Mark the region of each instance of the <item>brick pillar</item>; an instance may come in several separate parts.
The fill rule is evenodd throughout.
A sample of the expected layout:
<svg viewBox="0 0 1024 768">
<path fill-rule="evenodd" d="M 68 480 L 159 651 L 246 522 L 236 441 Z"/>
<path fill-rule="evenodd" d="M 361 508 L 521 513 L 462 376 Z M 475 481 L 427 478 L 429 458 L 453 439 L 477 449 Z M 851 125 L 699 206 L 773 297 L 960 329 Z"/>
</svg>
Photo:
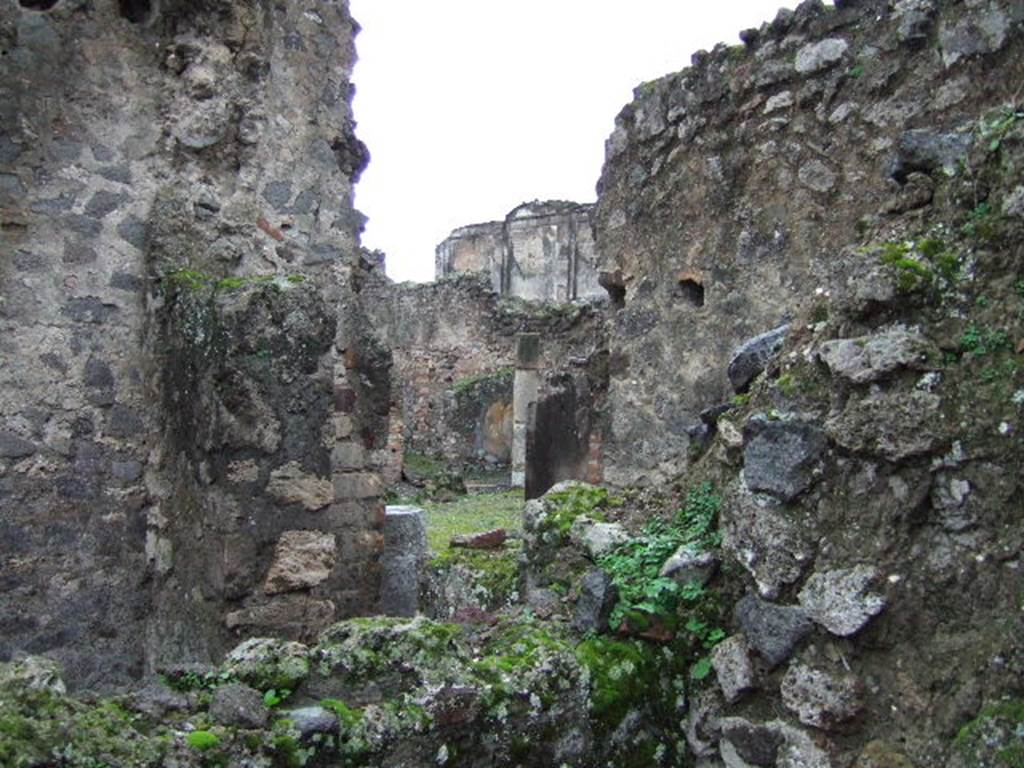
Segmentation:
<svg viewBox="0 0 1024 768">
<path fill-rule="evenodd" d="M 513 487 L 524 487 L 526 478 L 527 447 L 527 435 L 537 399 L 540 386 L 539 360 L 540 339 L 538 334 L 527 333 L 517 336 L 516 368 L 514 377 L 513 400 L 513 435 L 511 463 L 511 483 Z"/>
</svg>

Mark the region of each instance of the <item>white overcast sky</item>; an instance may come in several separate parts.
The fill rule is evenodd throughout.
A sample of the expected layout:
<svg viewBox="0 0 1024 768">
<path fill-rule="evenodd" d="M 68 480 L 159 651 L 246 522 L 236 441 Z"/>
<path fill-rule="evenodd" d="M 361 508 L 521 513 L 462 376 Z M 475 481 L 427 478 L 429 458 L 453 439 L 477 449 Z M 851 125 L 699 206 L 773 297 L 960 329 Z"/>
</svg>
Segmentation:
<svg viewBox="0 0 1024 768">
<path fill-rule="evenodd" d="M 432 280 L 434 248 L 454 227 L 499 219 L 521 202 L 537 199 L 561 199 L 592 203 L 603 160 L 603 144 L 636 84 L 688 67 L 691 53 L 719 42 L 738 43 L 738 31 L 773 18 L 779 7 L 796 5 L 778 0 L 617 0 L 351 0 L 351 11 L 363 29 L 356 41 L 360 59 L 355 71 L 357 132 L 373 156 L 356 189 L 356 205 L 369 219 L 362 243 L 386 251 L 388 274 L 396 280 Z"/>
</svg>

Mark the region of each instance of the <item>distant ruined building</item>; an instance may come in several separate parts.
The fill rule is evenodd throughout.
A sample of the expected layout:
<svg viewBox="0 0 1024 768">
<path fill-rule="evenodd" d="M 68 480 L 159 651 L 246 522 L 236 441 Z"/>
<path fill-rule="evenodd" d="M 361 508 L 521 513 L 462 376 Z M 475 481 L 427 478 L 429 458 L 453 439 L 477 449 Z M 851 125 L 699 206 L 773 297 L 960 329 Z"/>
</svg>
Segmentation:
<svg viewBox="0 0 1024 768">
<path fill-rule="evenodd" d="M 605 297 L 605 292 L 598 283 L 591 220 L 594 205 L 560 201 L 535 201 L 518 205 L 503 220 L 464 226 L 453 231 L 436 249 L 434 278 L 439 279 L 457 273 L 481 273 L 488 276 L 495 291 L 503 295 L 512 295 L 527 299 L 564 302 L 582 298 Z"/>
</svg>

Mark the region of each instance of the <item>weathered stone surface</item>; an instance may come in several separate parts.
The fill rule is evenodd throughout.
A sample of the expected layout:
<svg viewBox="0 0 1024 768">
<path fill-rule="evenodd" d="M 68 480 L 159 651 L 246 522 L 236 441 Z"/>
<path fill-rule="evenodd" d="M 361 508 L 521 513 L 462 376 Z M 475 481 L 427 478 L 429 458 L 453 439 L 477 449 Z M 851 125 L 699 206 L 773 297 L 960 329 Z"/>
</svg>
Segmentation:
<svg viewBox="0 0 1024 768">
<path fill-rule="evenodd" d="M 209 712 L 214 721 L 222 725 L 253 729 L 259 729 L 266 725 L 270 713 L 260 692 L 247 685 L 235 683 L 231 683 L 215 688 L 210 701 Z"/>
<path fill-rule="evenodd" d="M 264 592 L 269 595 L 309 588 L 319 585 L 329 577 L 337 557 L 337 544 L 334 534 L 323 533 L 315 531 L 286 531 L 281 535 L 276 547 L 273 560 L 264 583 Z"/>
<path fill-rule="evenodd" d="M 798 172 L 798 178 L 804 186 L 816 192 L 825 193 L 830 191 L 836 186 L 837 176 L 834 170 L 820 160 L 814 159 L 803 165 Z"/>
<path fill-rule="evenodd" d="M 480 533 L 459 535 L 452 537 L 450 543 L 450 547 L 476 549 L 497 549 L 502 547 L 507 539 L 508 535 L 504 528 L 500 528 Z"/>
<path fill-rule="evenodd" d="M 715 647 L 712 653 L 712 664 L 724 697 L 729 704 L 734 703 L 746 693 L 754 689 L 756 682 L 754 670 L 750 657 L 750 649 L 745 637 L 740 633 L 725 639 Z"/>
<path fill-rule="evenodd" d="M 953 19 L 944 18 L 939 28 L 939 44 L 941 49 L 943 64 L 948 68 L 967 57 L 996 52 L 1005 45 L 1010 28 L 1011 20 L 1001 8 L 992 3 L 978 3 Z"/>
<path fill-rule="evenodd" d="M 36 452 L 36 446 L 31 442 L 17 435 L 10 432 L 0 432 L 0 457 L 11 459 L 23 458 L 31 455 Z"/>
<path fill-rule="evenodd" d="M 266 638 L 253 638 L 243 642 L 230 652 L 225 659 L 223 669 L 237 679 L 259 690 L 286 688 L 292 690 L 309 676 L 309 649 L 300 643 Z"/>
<path fill-rule="evenodd" d="M 0 684 L 9 685 L 36 691 L 47 691 L 57 694 L 62 694 L 66 692 L 66 687 L 61 675 L 60 665 L 50 659 L 40 656 L 26 656 L 15 661 L 7 663 L 0 663 Z"/>
<path fill-rule="evenodd" d="M 774 598 L 782 587 L 799 579 L 814 553 L 806 527 L 787 510 L 768 497 L 758 497 L 741 487 L 726 495 L 720 517 L 723 539 L 723 550 L 731 555 L 754 577 L 759 593 L 765 597 Z"/>
<path fill-rule="evenodd" d="M 155 719 L 162 719 L 172 712 L 187 711 L 190 706 L 188 698 L 183 694 L 176 691 L 161 683 L 151 683 L 132 693 L 128 698 L 127 706 L 136 711 L 141 712 Z"/>
<path fill-rule="evenodd" d="M 720 745 L 721 756 L 727 768 L 750 768 L 754 766 L 775 766 L 779 768 L 833 768 L 833 763 L 827 751 L 823 749 L 805 732 L 778 720 L 759 724 L 740 718 L 723 718 L 720 722 L 722 737 Z"/>
<path fill-rule="evenodd" d="M 868 591 L 880 578 L 880 572 L 871 566 L 859 565 L 854 567 L 814 573 L 809 578 L 799 594 L 799 602 L 809 617 L 833 634 L 846 637 L 855 634 L 886 607 L 886 598 Z"/>
<path fill-rule="evenodd" d="M 747 595 L 738 602 L 734 609 L 734 617 L 748 643 L 761 655 L 770 667 L 776 667 L 790 658 L 799 642 L 813 629 L 813 623 L 806 613 L 800 607 L 779 605 L 762 600 L 755 595 Z"/>
<path fill-rule="evenodd" d="M 920 44 L 925 41 L 934 22 L 934 17 L 936 9 L 934 0 L 900 0 L 894 4 L 893 13 L 898 20 L 898 36 L 901 42 L 912 44 Z"/>
<path fill-rule="evenodd" d="M 298 637 L 304 640 L 311 640 L 325 627 L 337 618 L 337 605 L 332 600 L 316 598 L 304 593 L 286 593 L 274 596 L 270 601 L 228 612 L 223 622 L 228 629 L 263 635 L 278 633 L 291 637 Z"/>
<path fill-rule="evenodd" d="M 593 559 L 609 552 L 616 546 L 627 541 L 631 538 L 621 524 L 596 522 L 588 517 L 581 515 L 574 520 L 570 532 L 570 539 L 572 543 L 584 551 Z"/>
<path fill-rule="evenodd" d="M 763 371 L 770 361 L 778 355 L 784 343 L 790 326 L 786 324 L 747 340 L 735 350 L 728 365 L 728 376 L 734 390 L 738 392 L 743 391 L 755 377 Z"/>
<path fill-rule="evenodd" d="M 683 545 L 662 565 L 659 576 L 672 578 L 681 584 L 697 583 L 703 586 L 712 578 L 719 564 L 719 558 L 713 553 L 709 551 L 695 552 L 689 545 Z"/>
<path fill-rule="evenodd" d="M 423 565 L 428 553 L 425 517 L 422 509 L 406 506 L 386 506 L 383 530 L 384 536 L 384 550 L 380 557 L 381 580 L 381 591 L 378 609 L 382 614 L 392 616 L 413 616 L 418 611 Z"/>
<path fill-rule="evenodd" d="M 618 591 L 609 575 L 601 569 L 594 568 L 587 571 L 580 583 L 580 593 L 574 608 L 572 625 L 575 630 L 582 633 L 593 632 L 600 633 L 608 630 L 608 623 L 611 612 L 618 600 Z"/>
<path fill-rule="evenodd" d="M 840 61 L 850 45 L 843 38 L 829 38 L 803 47 L 797 53 L 794 65 L 797 72 L 801 74 L 811 74 L 833 66 Z"/>
<path fill-rule="evenodd" d="M 337 715 L 321 706 L 312 706 L 294 709 L 284 710 L 281 715 L 291 720 L 303 739 L 307 740 L 318 734 L 324 736 L 329 735 L 333 736 L 337 732 L 338 724 Z"/>
<path fill-rule="evenodd" d="M 775 766 L 780 749 L 785 741 L 783 735 L 769 726 L 755 724 L 740 718 L 724 718 L 722 722 L 722 741 L 720 745 L 721 756 L 727 768 L 744 768 L 748 766 Z"/>
<path fill-rule="evenodd" d="M 879 456 L 895 462 L 940 449 L 945 439 L 942 426 L 937 417 L 941 403 L 940 396 L 929 392 L 915 390 L 910 392 L 878 392 L 859 399 L 851 398 L 843 412 L 826 421 L 825 430 L 831 440 L 849 451 Z"/>
<path fill-rule="evenodd" d="M 900 135 L 897 145 L 897 153 L 892 175 L 900 181 L 912 172 L 932 173 L 938 170 L 950 176 L 958 171 L 960 162 L 965 156 L 973 140 L 969 132 L 955 133 L 951 132 L 943 133 L 929 129 L 913 129 Z"/>
<path fill-rule="evenodd" d="M 74 4 L 47 2 L 6 3 L 0 10 L 0 333 L 0 456 L 5 526 L 24 533 L 21 552 L 1 545 L 0 658 L 37 647 L 63 663 L 72 687 L 111 688 L 141 674 L 149 665 L 217 655 L 238 639 L 224 621 L 230 612 L 269 611 L 260 587 L 267 559 L 246 570 L 234 567 L 241 532 L 252 542 L 252 557 L 270 552 L 283 530 L 308 526 L 279 513 L 285 503 L 300 515 L 326 505 L 324 488 L 280 489 L 280 477 L 261 487 L 278 466 L 299 466 L 329 478 L 331 386 L 352 384 L 354 432 L 376 435 L 367 412 L 363 375 L 369 373 L 354 284 L 360 223 L 352 208 L 352 180 L 361 162 L 349 101 L 356 26 L 344 2 L 327 6 L 159 3 L 146 1 Z M 372 610 L 377 590 L 369 508 L 377 499 L 351 503 L 346 569 L 338 572 L 334 599 L 345 614 Z M 227 482 L 224 468 L 244 459 L 257 463 L 256 481 Z M 292 187 L 268 196 L 291 209 L 286 221 L 260 193 L 276 184 Z M 333 365 L 340 349 L 360 358 L 351 371 Z M 94 762 L 138 762 L 97 756 Z"/>
<path fill-rule="evenodd" d="M 855 717 L 862 707 L 860 684 L 851 675 L 835 675 L 797 663 L 790 666 L 782 681 L 780 690 L 784 704 L 797 715 L 802 723 L 823 729 L 830 729 Z"/>
<path fill-rule="evenodd" d="M 291 462 L 272 471 L 267 487 L 267 492 L 282 504 L 301 504 L 304 508 L 314 511 L 324 508 L 333 501 L 334 493 L 331 480 L 304 471 L 298 462 Z"/>
<path fill-rule="evenodd" d="M 698 758 L 717 757 L 720 732 L 720 718 L 725 703 L 717 689 L 706 689 L 699 692 L 690 703 L 687 711 L 684 731 L 687 744 L 691 752 Z"/>
<path fill-rule="evenodd" d="M 927 367 L 930 355 L 935 350 L 916 329 L 909 330 L 897 327 L 883 332 L 858 338 L 833 340 L 823 343 L 819 355 L 833 373 L 858 385 L 880 379 L 902 368 L 919 369 Z"/>
<path fill-rule="evenodd" d="M 813 481 L 820 457 L 826 446 L 824 434 L 815 423 L 785 419 L 772 419 L 762 415 L 754 415 L 744 427 L 744 465 L 743 476 L 750 491 L 767 493 L 783 501 L 789 501 L 807 489 Z"/>
<path fill-rule="evenodd" d="M 386 505 L 385 510 L 385 516 L 383 528 L 384 542 L 386 552 L 424 556 L 427 551 L 426 525 L 425 512 L 419 507 L 403 505 Z"/>
</svg>

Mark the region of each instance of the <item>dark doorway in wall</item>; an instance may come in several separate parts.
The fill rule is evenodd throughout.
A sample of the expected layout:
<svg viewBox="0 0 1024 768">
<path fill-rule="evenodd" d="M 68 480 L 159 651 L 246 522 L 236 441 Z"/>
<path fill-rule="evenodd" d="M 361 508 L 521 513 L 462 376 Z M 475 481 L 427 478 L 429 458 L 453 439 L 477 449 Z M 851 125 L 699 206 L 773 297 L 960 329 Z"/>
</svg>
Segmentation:
<svg viewBox="0 0 1024 768">
<path fill-rule="evenodd" d="M 22 8 L 38 11 L 46 11 L 52 9 L 60 0 L 19 0 L 19 3 Z"/>
<path fill-rule="evenodd" d="M 143 24 L 148 23 L 153 12 L 153 4 L 151 0 L 118 0 L 120 12 L 121 16 L 133 23 L 138 24 Z"/>
<path fill-rule="evenodd" d="M 679 280 L 677 290 L 680 297 L 693 306 L 698 307 L 704 306 L 705 300 L 705 293 L 703 285 L 699 282 L 689 278 Z"/>
<path fill-rule="evenodd" d="M 620 273 L 616 272 L 603 272 L 599 274 L 598 281 L 608 294 L 612 307 L 616 309 L 621 309 L 625 307 L 626 299 L 626 287 Z"/>
</svg>

